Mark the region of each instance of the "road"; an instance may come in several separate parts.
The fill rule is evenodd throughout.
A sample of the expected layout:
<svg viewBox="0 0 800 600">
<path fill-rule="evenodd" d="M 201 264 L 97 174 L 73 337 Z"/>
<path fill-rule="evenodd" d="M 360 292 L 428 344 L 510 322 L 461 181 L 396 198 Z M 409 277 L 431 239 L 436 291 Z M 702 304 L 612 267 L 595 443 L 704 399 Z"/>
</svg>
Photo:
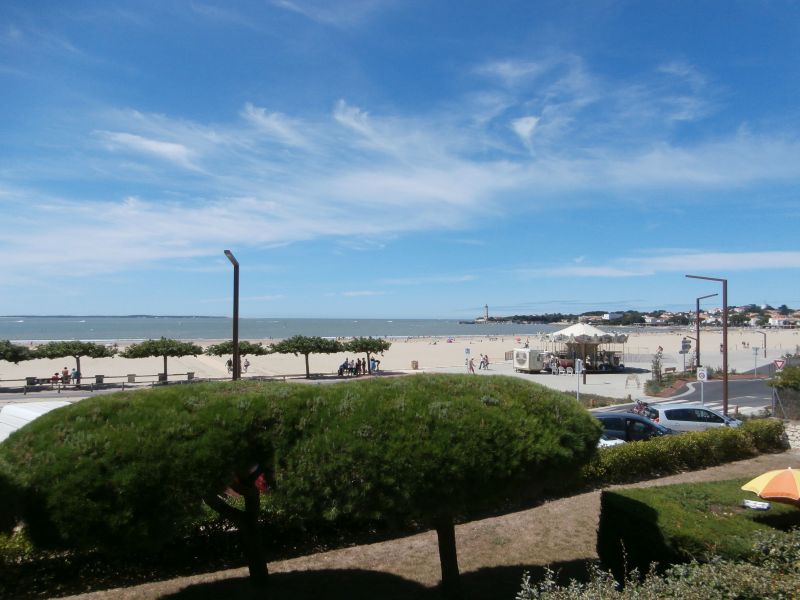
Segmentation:
<svg viewBox="0 0 800 600">
<path fill-rule="evenodd" d="M 765 379 L 738 379 L 729 381 L 729 414 L 733 414 L 736 409 L 743 414 L 754 414 L 772 406 L 772 389 L 766 383 Z M 722 412 L 722 380 L 713 380 L 703 384 L 703 389 L 702 393 L 705 406 Z M 681 403 L 701 403 L 701 392 L 699 382 L 694 382 L 687 385 L 687 390 L 675 396 L 661 400 L 657 400 L 658 404 Z M 612 411 L 622 411 L 631 409 L 634 404 L 624 404 L 606 410 Z"/>
</svg>

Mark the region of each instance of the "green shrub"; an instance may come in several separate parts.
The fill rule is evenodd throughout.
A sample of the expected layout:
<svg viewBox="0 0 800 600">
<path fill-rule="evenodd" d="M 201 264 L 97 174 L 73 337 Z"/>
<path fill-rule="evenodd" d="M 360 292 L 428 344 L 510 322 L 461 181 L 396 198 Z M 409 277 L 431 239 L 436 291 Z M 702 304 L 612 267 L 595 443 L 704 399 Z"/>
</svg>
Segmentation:
<svg viewBox="0 0 800 600">
<path fill-rule="evenodd" d="M 423 376 L 378 379 L 331 386 L 246 382 L 185 386 L 94 398 L 42 416 L 0 445 L 0 466 L 14 467 L 10 487 L 23 490 L 24 502 L 17 517 L 26 522 L 28 534 L 36 547 L 149 555 L 198 531 L 196 524 L 208 518 L 203 502 L 231 521 L 242 534 L 252 576 L 267 577 L 258 528 L 259 496 L 253 483 L 263 470 L 271 489 L 261 517 L 310 527 L 325 521 L 356 535 L 376 523 L 406 525 L 423 522 L 436 527 L 442 549 L 451 551 L 454 570 L 447 572 L 443 563 L 443 581 L 457 576 L 453 517 L 493 507 L 512 496 L 535 493 L 546 485 L 562 486 L 564 473 L 575 472 L 595 453 L 600 425 L 569 396 L 512 377 Z M 223 498 L 227 485 L 244 496 L 238 507 Z"/>
<path fill-rule="evenodd" d="M 701 432 L 693 432 L 656 438 L 643 442 L 632 442 L 607 448 L 600 452 L 584 467 L 583 475 L 586 483 L 605 485 L 631 482 L 675 473 L 685 470 L 694 470 L 755 456 L 759 452 L 774 452 L 786 450 L 788 445 L 782 422 L 776 419 L 759 419 L 748 421 L 738 428 L 720 427 Z"/>
<path fill-rule="evenodd" d="M 788 439 L 785 432 L 783 422 L 778 419 L 771 418 L 767 419 L 752 419 L 747 421 L 742 425 L 741 429 L 749 435 L 759 452 L 775 452 L 787 450 L 789 447 Z"/>
</svg>

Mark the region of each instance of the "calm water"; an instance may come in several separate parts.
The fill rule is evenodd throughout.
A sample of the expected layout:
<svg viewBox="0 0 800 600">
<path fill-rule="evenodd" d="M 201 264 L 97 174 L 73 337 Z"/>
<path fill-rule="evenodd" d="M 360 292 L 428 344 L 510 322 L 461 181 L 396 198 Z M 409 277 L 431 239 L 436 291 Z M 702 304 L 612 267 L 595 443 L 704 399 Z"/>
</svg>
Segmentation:
<svg viewBox="0 0 800 600">
<path fill-rule="evenodd" d="M 73 339 L 102 341 L 131 340 L 165 337 L 187 340 L 218 339 L 230 339 L 232 334 L 232 319 L 220 317 L 88 317 L 0 317 L 0 340 L 7 339 L 14 341 L 68 340 Z M 564 326 L 501 324 L 459 324 L 457 320 L 416 319 L 285 319 L 241 318 L 238 332 L 242 339 L 285 338 L 294 335 L 333 337 L 356 336 L 422 337 L 427 336 L 485 335 L 530 335 L 558 330 Z"/>
</svg>

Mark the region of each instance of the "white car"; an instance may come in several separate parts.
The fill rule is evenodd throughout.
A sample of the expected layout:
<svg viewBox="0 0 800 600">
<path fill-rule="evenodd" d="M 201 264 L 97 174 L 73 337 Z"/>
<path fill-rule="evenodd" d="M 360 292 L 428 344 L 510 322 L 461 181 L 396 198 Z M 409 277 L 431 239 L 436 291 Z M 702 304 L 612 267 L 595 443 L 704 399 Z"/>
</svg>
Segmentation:
<svg viewBox="0 0 800 600">
<path fill-rule="evenodd" d="M 739 420 L 734 419 L 712 409 L 693 404 L 666 404 L 664 405 L 651 405 L 644 409 L 645 416 L 658 423 L 673 430 L 685 432 L 690 431 L 701 431 L 712 428 L 721 427 L 738 427 L 743 423 Z"/>
<path fill-rule="evenodd" d="M 72 403 L 65 401 L 42 401 L 35 402 L 12 404 L 7 405 L 0 409 L 0 442 L 4 441 L 10 434 L 31 422 L 40 416 L 55 409 L 67 406 Z"/>
<path fill-rule="evenodd" d="M 612 437 L 603 432 L 598 443 L 598 448 L 607 448 L 626 443 L 621 439 Z"/>
</svg>

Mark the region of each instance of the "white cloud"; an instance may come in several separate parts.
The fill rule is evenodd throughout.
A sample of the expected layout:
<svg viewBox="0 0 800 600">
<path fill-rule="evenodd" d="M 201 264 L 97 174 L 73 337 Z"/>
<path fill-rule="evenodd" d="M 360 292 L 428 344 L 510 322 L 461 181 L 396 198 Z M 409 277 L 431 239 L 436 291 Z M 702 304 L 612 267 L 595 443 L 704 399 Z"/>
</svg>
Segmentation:
<svg viewBox="0 0 800 600">
<path fill-rule="evenodd" d="M 463 275 L 445 275 L 418 277 L 396 278 L 383 279 L 382 282 L 387 285 L 408 286 L 439 284 L 444 284 L 463 283 L 473 281 L 477 279 L 476 275 L 465 274 Z"/>
<path fill-rule="evenodd" d="M 268 113 L 265 108 L 256 107 L 248 102 L 242 112 L 242 116 L 261 130 L 267 134 L 275 138 L 282 143 L 293 146 L 304 147 L 309 145 L 308 141 L 297 129 L 297 125 L 285 115 L 276 112 Z"/>
<path fill-rule="evenodd" d="M 380 296 L 385 295 L 385 292 L 380 291 L 366 290 L 358 290 L 354 291 L 348 291 L 342 292 L 338 294 L 331 294 L 334 295 L 339 295 L 345 297 L 365 297 Z"/>
<path fill-rule="evenodd" d="M 388 0 L 337 0 L 337 2 L 330 2 L 326 0 L 270 0 L 273 6 L 302 15 L 307 18 L 322 24 L 342 27 L 360 24 L 375 12 L 388 7 L 393 3 Z"/>
<path fill-rule="evenodd" d="M 121 132 L 99 131 L 97 133 L 109 142 L 111 150 L 126 149 L 163 159 L 188 169 L 197 169 L 192 160 L 192 151 L 182 144 L 151 139 L 134 134 Z"/>
<path fill-rule="evenodd" d="M 514 131 L 520 138 L 526 146 L 530 146 L 531 140 L 535 129 L 540 119 L 539 117 L 531 116 L 527 116 L 512 121 L 512 128 Z"/>
<path fill-rule="evenodd" d="M 784 269 L 800 269 L 800 251 L 764 251 L 762 252 L 696 252 L 644 257 L 622 257 L 604 265 L 587 266 L 577 266 L 568 263 L 545 268 L 518 269 L 517 273 L 524 277 L 592 277 L 607 278 L 651 276 L 660 273 L 706 274 L 710 276 L 725 277 L 713 274 L 757 270 Z"/>
</svg>

